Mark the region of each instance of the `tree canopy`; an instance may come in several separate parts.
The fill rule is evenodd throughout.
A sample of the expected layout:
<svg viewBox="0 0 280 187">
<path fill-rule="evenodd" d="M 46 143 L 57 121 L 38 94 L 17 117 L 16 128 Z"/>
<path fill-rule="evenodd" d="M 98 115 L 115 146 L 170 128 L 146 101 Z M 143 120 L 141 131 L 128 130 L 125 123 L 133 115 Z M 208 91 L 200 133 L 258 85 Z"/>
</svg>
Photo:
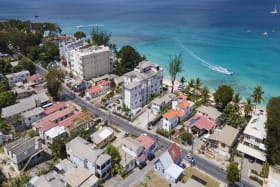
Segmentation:
<svg viewBox="0 0 280 187">
<path fill-rule="evenodd" d="M 253 101 L 256 105 L 261 103 L 264 99 L 263 100 L 263 95 L 264 93 L 261 86 L 259 85 L 255 87 L 252 95 Z"/>
<path fill-rule="evenodd" d="M 234 128 L 240 127 L 242 128 L 246 122 L 245 118 L 242 116 L 241 115 L 238 109 L 236 109 L 234 105 L 230 103 L 224 108 L 224 109 L 221 117 L 223 121 L 223 123 L 231 126 L 236 127 Z"/>
<path fill-rule="evenodd" d="M 219 86 L 214 94 L 213 93 L 214 99 L 215 101 L 218 106 L 222 108 L 220 109 L 224 109 L 227 104 L 231 101 L 232 101 L 234 91 L 233 90 L 231 86 L 227 85 L 222 85 L 220 86 Z"/>
<path fill-rule="evenodd" d="M 180 137 L 183 142 L 187 142 L 189 145 L 192 144 L 192 140 L 193 142 L 192 138 L 192 134 L 187 132 L 183 132 L 180 136 Z"/>
<path fill-rule="evenodd" d="M 74 36 L 77 40 L 82 38 L 86 38 L 86 34 L 85 33 L 81 31 L 78 31 L 74 33 Z"/>
<path fill-rule="evenodd" d="M 269 101 L 267 105 L 267 123 L 266 121 L 267 135 L 266 143 L 267 149 L 267 158 L 269 163 L 275 165 L 279 165 L 280 163 L 280 146 L 279 142 L 280 136 L 280 97 L 274 97 L 269 100 Z"/>
<path fill-rule="evenodd" d="M 111 35 L 112 34 L 109 34 L 105 31 L 102 30 L 97 27 L 93 27 L 91 33 L 91 38 L 94 45 L 103 45 L 108 46 L 109 44 L 110 39 Z"/>
<path fill-rule="evenodd" d="M 111 156 L 112 164 L 111 175 L 115 175 L 118 171 L 119 173 L 120 168 L 119 163 L 121 159 L 120 155 L 117 148 L 112 145 L 108 145 L 106 149 L 106 153 L 110 155 Z"/>
<path fill-rule="evenodd" d="M 141 56 L 132 46 L 128 45 L 125 46 L 124 45 L 118 53 L 117 52 L 117 57 L 120 58 L 120 63 L 115 63 L 114 72 L 115 74 L 120 75 L 133 70 L 142 60 L 145 60 L 145 57 Z"/>
<path fill-rule="evenodd" d="M 240 175 L 238 168 L 238 164 L 236 162 L 232 162 L 227 166 L 226 171 L 226 176 L 229 183 L 232 184 L 239 181 Z"/>
<path fill-rule="evenodd" d="M 0 109 L 1 109 L 8 106 L 12 105 L 16 103 L 16 97 L 14 93 L 10 91 L 3 91 L 5 92 L 1 92 L 0 95 Z"/>
<path fill-rule="evenodd" d="M 52 156 L 53 155 L 55 159 L 62 159 L 66 158 L 66 146 L 63 138 L 62 138 L 58 136 L 59 137 L 54 138 L 53 142 L 50 148 L 51 148 L 52 152 Z"/>
<path fill-rule="evenodd" d="M 56 99 L 58 98 L 58 93 L 62 80 L 63 82 L 64 77 L 64 73 L 60 70 L 53 68 L 49 68 L 48 73 L 46 76 L 47 87 L 48 91 L 53 98 Z"/>
<path fill-rule="evenodd" d="M 176 79 L 176 75 L 177 77 L 178 73 L 181 73 L 183 69 L 182 68 L 182 63 L 183 63 L 182 59 L 182 55 L 181 54 L 177 54 L 179 55 L 176 55 L 170 58 L 169 66 L 168 67 L 168 71 L 171 78 L 172 86 L 171 91 L 173 94 L 174 88 L 174 83 Z"/>
</svg>

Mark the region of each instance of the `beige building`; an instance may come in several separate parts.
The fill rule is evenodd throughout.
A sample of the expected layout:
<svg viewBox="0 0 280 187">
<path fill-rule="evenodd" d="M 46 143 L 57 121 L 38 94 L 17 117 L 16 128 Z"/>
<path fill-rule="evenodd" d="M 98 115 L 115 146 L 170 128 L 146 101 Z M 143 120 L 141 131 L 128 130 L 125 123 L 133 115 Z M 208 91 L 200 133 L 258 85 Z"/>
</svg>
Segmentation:
<svg viewBox="0 0 280 187">
<path fill-rule="evenodd" d="M 98 147 L 101 148 L 105 146 L 114 139 L 114 133 L 112 129 L 107 127 L 105 127 L 101 129 L 91 135 L 92 142 Z"/>
<path fill-rule="evenodd" d="M 108 46 L 91 46 L 89 47 L 84 47 L 76 48 L 71 51 L 70 58 L 70 64 L 72 72 L 74 75 L 82 79 L 90 79 L 104 74 L 111 73 L 113 64 L 112 53 Z"/>
</svg>

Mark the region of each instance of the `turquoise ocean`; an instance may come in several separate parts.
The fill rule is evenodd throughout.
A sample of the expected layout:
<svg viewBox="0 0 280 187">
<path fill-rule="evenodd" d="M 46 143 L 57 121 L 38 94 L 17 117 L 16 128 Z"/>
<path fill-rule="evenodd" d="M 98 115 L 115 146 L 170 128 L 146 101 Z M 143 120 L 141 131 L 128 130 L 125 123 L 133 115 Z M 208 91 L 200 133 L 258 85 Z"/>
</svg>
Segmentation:
<svg viewBox="0 0 280 187">
<path fill-rule="evenodd" d="M 263 105 L 267 103 L 269 97 L 280 96 L 280 14 L 271 14 L 275 7 L 280 9 L 280 0 L 274 0 L 158 0 L 82 0 L 78 1 L 74 0 L 0 0 L 0 19 L 14 18 L 39 22 L 44 21 L 54 22 L 61 26 L 63 33 L 73 33 L 79 30 L 89 34 L 93 26 L 98 26 L 112 34 L 112 42 L 116 43 L 118 48 L 129 43 L 150 60 L 161 65 L 165 70 L 164 74 L 168 76 L 167 67 L 171 56 L 179 53 L 183 54 L 183 71 L 178 77 L 185 76 L 187 80 L 198 77 L 213 91 L 221 84 L 230 84 L 236 92 L 239 92 L 244 100 L 250 95 L 256 85 L 261 85 L 265 93 Z M 233 75 L 225 74 L 233 71 Z"/>
</svg>

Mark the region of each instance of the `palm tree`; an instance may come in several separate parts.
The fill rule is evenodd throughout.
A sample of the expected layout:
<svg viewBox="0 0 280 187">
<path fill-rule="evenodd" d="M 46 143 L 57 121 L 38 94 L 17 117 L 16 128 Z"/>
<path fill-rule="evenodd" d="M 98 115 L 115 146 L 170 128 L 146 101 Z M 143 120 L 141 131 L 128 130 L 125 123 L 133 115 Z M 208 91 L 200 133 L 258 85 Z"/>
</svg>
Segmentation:
<svg viewBox="0 0 280 187">
<path fill-rule="evenodd" d="M 195 86 L 195 90 L 196 92 L 200 91 L 201 87 L 201 80 L 198 78 L 196 78 L 194 88 Z"/>
<path fill-rule="evenodd" d="M 253 106 L 250 96 L 249 98 L 248 96 L 247 101 L 244 107 L 244 111 L 245 117 L 247 117 L 252 114 L 253 110 Z"/>
<path fill-rule="evenodd" d="M 264 100 L 263 97 L 264 92 L 262 91 L 262 87 L 259 85 L 255 87 L 254 90 L 253 94 L 252 95 L 253 101 L 255 104 L 255 111 L 256 109 L 256 105 L 262 103 L 260 102 Z"/>
<path fill-rule="evenodd" d="M 168 67 L 169 74 L 171 77 L 172 86 L 171 93 L 173 93 L 174 89 L 174 83 L 176 79 L 177 74 L 182 72 L 182 61 L 183 63 L 181 56 L 182 56 L 180 53 L 179 55 L 175 55 L 175 56 L 170 58 L 169 69 Z"/>
<path fill-rule="evenodd" d="M 239 104 L 241 100 L 241 98 L 239 94 L 240 93 L 236 93 L 233 97 L 232 101 L 235 108 L 235 109 L 239 111 Z"/>
<path fill-rule="evenodd" d="M 201 93 L 202 95 L 202 100 L 205 105 L 208 101 L 210 97 L 209 93 L 211 92 L 209 91 L 208 87 L 204 86 L 202 89 Z"/>
<path fill-rule="evenodd" d="M 190 88 L 194 88 L 194 83 L 195 83 L 194 79 L 190 79 L 189 83 L 188 81 L 188 85 Z"/>
<path fill-rule="evenodd" d="M 186 81 L 186 79 L 183 75 L 180 79 L 180 82 L 183 86 Z"/>
</svg>

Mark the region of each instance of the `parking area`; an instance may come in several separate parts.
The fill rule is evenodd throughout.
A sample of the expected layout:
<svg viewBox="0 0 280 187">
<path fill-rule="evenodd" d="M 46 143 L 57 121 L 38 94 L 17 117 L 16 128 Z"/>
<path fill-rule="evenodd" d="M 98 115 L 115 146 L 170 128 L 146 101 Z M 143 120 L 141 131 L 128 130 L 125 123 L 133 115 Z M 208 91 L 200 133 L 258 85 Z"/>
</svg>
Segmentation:
<svg viewBox="0 0 280 187">
<path fill-rule="evenodd" d="M 151 120 L 155 119 L 156 116 L 149 110 L 151 109 L 145 109 L 145 112 L 139 116 L 132 122 L 133 124 L 134 125 L 139 127 L 143 129 L 147 129 L 147 126 L 148 122 L 153 121 Z M 156 131 L 156 128 L 155 127 L 152 129 L 150 130 Z"/>
</svg>

